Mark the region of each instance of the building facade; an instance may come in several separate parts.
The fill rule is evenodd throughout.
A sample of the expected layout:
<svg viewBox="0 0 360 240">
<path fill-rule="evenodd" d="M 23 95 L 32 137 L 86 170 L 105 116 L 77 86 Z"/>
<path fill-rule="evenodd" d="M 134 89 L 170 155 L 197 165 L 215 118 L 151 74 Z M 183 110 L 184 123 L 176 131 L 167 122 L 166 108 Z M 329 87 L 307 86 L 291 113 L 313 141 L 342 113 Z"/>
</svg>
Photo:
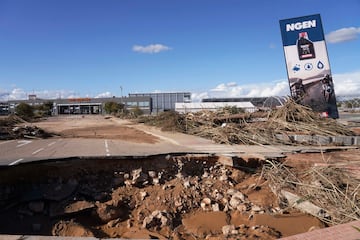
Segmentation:
<svg viewBox="0 0 360 240">
<path fill-rule="evenodd" d="M 283 105 L 286 101 L 286 97 L 282 97 L 273 96 L 269 97 L 255 97 L 229 98 L 210 98 L 202 99 L 202 102 L 251 102 L 255 107 L 260 108 L 275 108 Z"/>
<path fill-rule="evenodd" d="M 29 95 L 28 100 L 10 100 L 6 102 L 0 103 L 0 114 L 6 115 L 7 114 L 15 113 L 16 106 L 21 103 L 25 103 L 35 107 L 47 103 L 52 103 L 53 108 L 52 111 L 52 115 L 75 114 L 105 114 L 104 106 L 106 102 L 114 102 L 125 105 L 125 109 L 129 110 L 137 108 L 141 109 L 144 114 L 157 114 L 166 111 L 175 111 L 175 103 L 191 103 L 191 92 L 176 92 L 174 93 L 141 93 L 131 94 L 127 97 L 97 98 L 78 98 L 56 99 L 40 99 L 35 96 L 37 95 Z"/>
<path fill-rule="evenodd" d="M 51 102 L 53 107 L 52 111 L 52 115 L 73 114 L 105 114 L 104 106 L 108 102 L 115 102 L 120 104 L 124 104 L 126 110 L 130 110 L 136 108 L 141 109 L 144 114 L 151 114 L 151 101 L 150 97 L 125 97 L 117 98 L 119 97 L 105 98 L 79 98 L 57 99 L 40 99 L 30 95 L 28 100 L 10 100 L 7 102 L 0 105 L 1 109 L 7 110 L 7 114 L 15 113 L 15 109 L 17 105 L 21 103 L 25 103 L 35 107 L 47 103 Z M 0 111 L 4 112 L 5 115 L 5 111 Z"/>
<path fill-rule="evenodd" d="M 129 94 L 129 97 L 150 97 L 151 99 L 151 113 L 153 114 L 157 114 L 161 112 L 168 111 L 175 111 L 175 103 L 187 103 L 191 102 L 191 93 L 189 92 L 174 92 L 172 93 L 141 93 Z"/>
</svg>

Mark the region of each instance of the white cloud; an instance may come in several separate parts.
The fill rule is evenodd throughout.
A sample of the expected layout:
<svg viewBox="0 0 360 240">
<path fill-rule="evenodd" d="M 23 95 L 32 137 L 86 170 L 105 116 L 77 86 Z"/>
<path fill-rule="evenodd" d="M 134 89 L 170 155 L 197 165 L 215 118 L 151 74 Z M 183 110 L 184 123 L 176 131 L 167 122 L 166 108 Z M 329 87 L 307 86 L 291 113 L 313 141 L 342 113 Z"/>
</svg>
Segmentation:
<svg viewBox="0 0 360 240">
<path fill-rule="evenodd" d="M 209 98 L 208 92 L 202 92 L 198 93 L 192 93 L 191 98 L 192 101 L 195 102 L 199 102 L 203 99 L 205 98 Z"/>
<path fill-rule="evenodd" d="M 95 96 L 94 98 L 108 98 L 112 97 L 112 96 L 111 92 L 107 92 L 109 91 L 102 93 L 101 93 Z"/>
<path fill-rule="evenodd" d="M 278 82 L 266 83 L 262 83 L 254 85 L 239 85 L 233 82 L 220 84 L 214 88 L 209 90 L 210 91 L 206 94 L 211 97 L 256 97 L 279 96 L 289 95 L 288 84 L 288 80 L 282 80 Z"/>
<path fill-rule="evenodd" d="M 349 27 L 347 28 L 342 28 L 335 31 L 331 32 L 325 36 L 327 42 L 332 43 L 337 43 L 349 41 L 357 39 L 357 38 L 360 33 L 360 27 L 356 28 L 357 27 Z"/>
<path fill-rule="evenodd" d="M 152 53 L 157 53 L 170 50 L 173 49 L 169 47 L 161 44 L 149 44 L 151 45 L 144 46 L 138 45 L 134 45 L 132 49 L 134 52 L 145 53 L 154 54 Z"/>
<path fill-rule="evenodd" d="M 285 96 L 289 95 L 289 87 L 287 79 L 281 79 L 281 80 L 263 83 L 248 85 L 240 85 L 236 82 L 222 83 L 211 89 L 192 93 L 192 101 L 197 102 L 204 98 L 237 97 L 256 97 L 279 96 Z M 12 90 L 0 89 L 0 101 L 27 99 L 29 94 L 35 94 L 40 98 L 46 99 L 69 98 L 76 98 L 81 96 L 73 91 L 65 90 L 52 90 L 32 91 L 28 92 L 23 89 L 15 87 Z M 335 87 L 335 92 L 338 97 L 360 97 L 360 69 L 359 71 L 349 72 L 347 73 L 333 74 L 333 78 Z M 95 95 L 95 98 L 106 97 L 112 97 L 111 92 L 104 92 Z M 159 93 L 164 91 L 157 90 L 153 92 Z"/>
<path fill-rule="evenodd" d="M 201 101 L 201 99 L 206 98 L 215 98 L 238 97 L 257 97 L 280 96 L 286 96 L 290 95 L 289 88 L 288 79 L 282 79 L 284 80 L 275 81 L 267 83 L 262 83 L 251 85 L 239 85 L 233 82 L 229 83 L 222 83 L 211 89 L 207 91 L 198 92 L 192 93 L 192 100 L 195 102 Z M 354 72 L 344 73 L 338 74 L 334 74 L 333 77 L 335 88 L 335 92 L 337 96 L 342 97 L 360 97 L 360 71 L 356 71 Z"/>
<path fill-rule="evenodd" d="M 338 74 L 334 74 L 333 77 L 334 84 L 335 90 L 335 94 L 340 97 L 347 97 L 351 96 L 360 97 L 360 70 L 355 72 Z"/>
</svg>

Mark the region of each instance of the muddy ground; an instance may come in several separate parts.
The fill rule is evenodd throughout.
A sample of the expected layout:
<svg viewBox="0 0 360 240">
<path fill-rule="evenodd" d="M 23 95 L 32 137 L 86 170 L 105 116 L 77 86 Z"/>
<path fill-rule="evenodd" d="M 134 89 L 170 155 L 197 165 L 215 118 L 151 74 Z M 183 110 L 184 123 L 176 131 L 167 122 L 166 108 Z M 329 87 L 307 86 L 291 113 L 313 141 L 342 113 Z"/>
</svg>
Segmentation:
<svg viewBox="0 0 360 240">
<path fill-rule="evenodd" d="M 269 183 L 262 173 L 263 160 L 255 159 L 250 163 L 244 161 L 240 167 L 225 166 L 219 162 L 219 157 L 215 155 L 161 155 L 144 158 L 103 159 L 69 159 L 22 164 L 10 167 L 0 168 L 0 234 L 72 236 L 86 236 L 128 238 L 193 239 L 275 239 L 328 226 L 314 217 L 300 212 L 292 208 L 278 198 L 269 187 Z M 157 138 L 134 128 L 128 123 L 121 127 L 110 119 L 98 116 L 91 118 L 51 118 L 35 125 L 62 137 L 111 138 L 128 141 L 152 143 L 157 142 Z M 326 153 L 290 154 L 284 159 L 279 159 L 295 171 L 300 171 L 317 164 L 342 164 L 354 175 L 359 168 L 359 149 Z"/>
</svg>

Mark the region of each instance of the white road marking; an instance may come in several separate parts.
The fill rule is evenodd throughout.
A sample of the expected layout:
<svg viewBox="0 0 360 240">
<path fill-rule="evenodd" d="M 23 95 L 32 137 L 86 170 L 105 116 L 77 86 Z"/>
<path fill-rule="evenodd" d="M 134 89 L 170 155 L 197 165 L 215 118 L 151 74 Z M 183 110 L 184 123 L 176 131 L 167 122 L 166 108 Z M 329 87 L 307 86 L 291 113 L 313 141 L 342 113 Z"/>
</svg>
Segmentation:
<svg viewBox="0 0 360 240">
<path fill-rule="evenodd" d="M 39 153 L 39 152 L 44 150 L 44 148 L 41 148 L 37 150 L 32 153 L 32 155 L 34 155 L 38 153 Z"/>
<path fill-rule="evenodd" d="M 146 133 L 154 136 L 166 141 L 170 142 L 175 145 L 181 145 L 176 141 L 167 137 L 156 134 L 155 133 L 144 130 L 141 130 Z"/>
<path fill-rule="evenodd" d="M 55 144 L 57 142 L 52 142 L 48 144 L 49 147 Z"/>
<path fill-rule="evenodd" d="M 1 142 L 0 145 L 8 143 L 15 141 L 16 140 L 7 140 L 9 141 Z"/>
<path fill-rule="evenodd" d="M 9 164 L 9 166 L 15 165 L 16 164 L 23 160 L 22 158 L 20 159 L 19 159 Z"/>
<path fill-rule="evenodd" d="M 23 146 L 31 143 L 33 141 L 27 140 L 21 140 L 17 142 L 20 144 L 15 147 L 19 148 L 17 147 L 22 147 Z"/>
<path fill-rule="evenodd" d="M 110 156 L 109 147 L 108 146 L 108 142 L 109 141 L 105 140 L 105 144 L 106 156 Z"/>
</svg>

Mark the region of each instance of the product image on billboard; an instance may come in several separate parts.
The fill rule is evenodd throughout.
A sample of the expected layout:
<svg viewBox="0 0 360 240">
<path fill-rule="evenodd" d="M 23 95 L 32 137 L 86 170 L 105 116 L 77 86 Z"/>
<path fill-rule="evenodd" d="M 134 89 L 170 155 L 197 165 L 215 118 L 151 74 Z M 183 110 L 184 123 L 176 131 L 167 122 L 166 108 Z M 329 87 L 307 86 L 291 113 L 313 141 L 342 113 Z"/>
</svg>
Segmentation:
<svg viewBox="0 0 360 240">
<path fill-rule="evenodd" d="M 295 18 L 280 20 L 280 25 L 289 83 L 291 95 L 298 103 L 311 107 L 315 111 L 325 114 L 333 118 L 338 118 L 338 113 L 334 88 L 326 46 L 320 14 L 312 15 Z"/>
</svg>

